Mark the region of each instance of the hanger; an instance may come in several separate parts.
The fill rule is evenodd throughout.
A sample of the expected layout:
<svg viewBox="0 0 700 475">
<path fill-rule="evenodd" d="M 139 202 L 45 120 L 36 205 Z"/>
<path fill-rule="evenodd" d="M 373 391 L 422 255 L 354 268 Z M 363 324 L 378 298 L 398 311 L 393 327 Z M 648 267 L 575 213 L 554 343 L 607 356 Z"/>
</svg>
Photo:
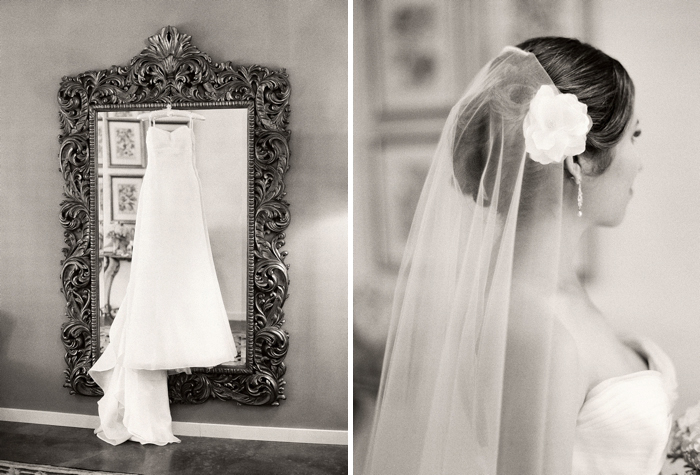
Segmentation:
<svg viewBox="0 0 700 475">
<path fill-rule="evenodd" d="M 168 103 L 165 109 L 157 110 L 143 113 L 138 115 L 137 118 L 141 120 L 150 119 L 156 120 L 156 119 L 164 117 L 185 117 L 193 119 L 200 120 L 204 121 L 207 118 L 199 114 L 189 111 L 173 109 L 170 103 Z"/>
</svg>

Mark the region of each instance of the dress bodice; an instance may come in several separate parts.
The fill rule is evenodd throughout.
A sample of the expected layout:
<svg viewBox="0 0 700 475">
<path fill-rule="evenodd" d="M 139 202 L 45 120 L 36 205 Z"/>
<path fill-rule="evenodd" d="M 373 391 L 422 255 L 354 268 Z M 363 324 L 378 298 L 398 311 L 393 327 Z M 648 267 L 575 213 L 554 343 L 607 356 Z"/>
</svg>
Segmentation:
<svg viewBox="0 0 700 475">
<path fill-rule="evenodd" d="M 186 126 L 182 126 L 170 131 L 151 126 L 147 132 L 146 141 L 149 154 L 149 168 L 153 165 L 159 166 L 163 164 L 175 164 L 190 163 L 193 158 L 193 144 L 192 129 Z"/>
<path fill-rule="evenodd" d="M 665 451 L 672 423 L 671 411 L 677 397 L 676 392 L 677 387 L 674 367 L 668 356 L 653 342 L 644 338 L 624 339 L 625 344 L 647 358 L 649 369 L 604 380 L 589 391 L 578 416 L 573 457 L 573 475 L 658 475 L 663 464 Z"/>
</svg>

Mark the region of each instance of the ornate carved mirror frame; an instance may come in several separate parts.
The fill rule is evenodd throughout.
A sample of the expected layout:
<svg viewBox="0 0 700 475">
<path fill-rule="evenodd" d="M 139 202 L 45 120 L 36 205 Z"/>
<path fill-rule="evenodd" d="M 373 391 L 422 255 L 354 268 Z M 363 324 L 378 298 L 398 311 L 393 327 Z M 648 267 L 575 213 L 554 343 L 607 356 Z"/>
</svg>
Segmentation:
<svg viewBox="0 0 700 475">
<path fill-rule="evenodd" d="M 288 126 L 290 88 L 286 72 L 258 66 L 238 66 L 228 62 L 217 63 L 191 43 L 190 37 L 169 26 L 147 40 L 148 46 L 127 65 L 63 78 L 58 95 L 60 110 L 60 167 L 64 180 L 64 200 L 61 204 L 60 219 L 63 226 L 66 246 L 62 263 L 62 291 L 66 298 L 66 317 L 61 334 L 66 350 L 65 386 L 73 393 L 99 397 L 103 392 L 87 373 L 99 356 L 98 309 L 98 264 L 97 179 L 93 162 L 96 155 L 96 115 L 98 111 L 123 109 L 136 110 L 171 104 L 176 108 L 248 107 L 253 112 L 249 125 L 249 161 L 248 182 L 254 192 L 248 194 L 248 231 L 246 364 L 240 367 L 197 368 L 190 374 L 180 373 L 169 377 L 170 402 L 203 403 L 211 397 L 251 405 L 276 405 L 285 398 L 284 361 L 288 348 L 288 333 L 281 328 L 284 321 L 283 305 L 288 291 L 288 267 L 284 262 L 287 252 L 282 250 L 289 219 L 288 203 L 284 200 L 285 192 L 284 176 L 288 168 L 290 132 Z"/>
</svg>

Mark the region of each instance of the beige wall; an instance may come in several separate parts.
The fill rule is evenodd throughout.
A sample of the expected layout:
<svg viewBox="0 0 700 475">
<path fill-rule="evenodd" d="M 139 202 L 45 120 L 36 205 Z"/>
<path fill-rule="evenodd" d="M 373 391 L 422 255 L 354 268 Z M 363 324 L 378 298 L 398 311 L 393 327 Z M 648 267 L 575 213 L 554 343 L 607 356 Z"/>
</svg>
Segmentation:
<svg viewBox="0 0 700 475">
<path fill-rule="evenodd" d="M 700 346 L 697 341 L 700 336 L 700 161 L 697 156 L 700 133 L 700 63 L 697 50 L 700 45 L 700 2 L 683 0 L 597 0 L 593 11 L 594 27 L 591 37 L 596 45 L 622 62 L 634 80 L 636 88 L 636 108 L 643 132 L 637 146 L 641 154 L 644 168 L 637 178 L 625 221 L 618 228 L 602 230 L 599 262 L 600 276 L 591 289 L 592 298 L 621 330 L 630 330 L 650 336 L 669 353 L 677 368 L 680 398 L 675 412 L 681 412 L 700 399 Z"/>
<path fill-rule="evenodd" d="M 64 229 L 59 224 L 59 204 L 62 199 L 62 179 L 58 167 L 58 108 L 56 97 L 61 77 L 126 63 L 145 47 L 145 40 L 168 24 L 193 37 L 193 43 L 215 60 L 288 69 L 291 85 L 291 166 L 287 179 L 292 218 L 286 239 L 291 280 L 285 327 L 290 334 L 286 393 L 288 398 L 280 407 L 254 408 L 216 401 L 197 406 L 174 405 L 173 420 L 267 426 L 342 430 L 347 428 L 347 8 L 344 2 L 315 0 L 301 1 L 225 1 L 209 0 L 79 1 L 3 0 L 0 7 L 0 251 L 0 407 L 92 414 L 97 414 L 97 399 L 71 395 L 63 386 L 64 352 L 60 337 L 65 301 L 59 290 Z"/>
</svg>

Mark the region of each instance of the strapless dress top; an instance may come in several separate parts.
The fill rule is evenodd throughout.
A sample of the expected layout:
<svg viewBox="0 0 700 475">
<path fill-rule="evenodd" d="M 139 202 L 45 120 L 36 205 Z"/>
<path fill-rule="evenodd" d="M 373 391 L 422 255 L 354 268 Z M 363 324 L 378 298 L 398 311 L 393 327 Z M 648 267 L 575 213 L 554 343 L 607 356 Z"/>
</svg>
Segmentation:
<svg viewBox="0 0 700 475">
<path fill-rule="evenodd" d="M 152 126 L 150 127 L 146 136 L 146 140 L 149 157 L 149 169 L 167 166 L 171 167 L 176 166 L 187 166 L 193 162 L 194 157 L 192 129 L 186 126 L 181 126 L 171 131 L 169 131 Z"/>
<path fill-rule="evenodd" d="M 677 397 L 677 387 L 675 369 L 669 357 L 655 343 L 645 338 L 635 337 L 622 340 L 629 346 L 647 359 L 649 369 L 604 380 L 589 391 L 577 419 L 572 471 L 573 475 L 658 475 L 664 462 L 666 448 L 672 423 L 672 409 Z"/>
</svg>

